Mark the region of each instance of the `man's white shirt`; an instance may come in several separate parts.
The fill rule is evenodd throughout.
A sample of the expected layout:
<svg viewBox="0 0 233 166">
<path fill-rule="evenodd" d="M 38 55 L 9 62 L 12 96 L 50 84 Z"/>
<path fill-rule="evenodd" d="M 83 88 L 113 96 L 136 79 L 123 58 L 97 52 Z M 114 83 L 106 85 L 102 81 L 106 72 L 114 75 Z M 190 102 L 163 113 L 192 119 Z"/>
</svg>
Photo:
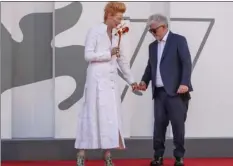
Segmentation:
<svg viewBox="0 0 233 166">
<path fill-rule="evenodd" d="M 160 64 L 162 56 L 164 49 L 167 39 L 168 35 L 169 35 L 169 31 L 168 31 L 161 41 L 158 41 L 157 54 L 157 66 L 156 81 L 156 87 L 162 87 L 164 86 L 163 83 L 161 76 L 160 69 Z"/>
</svg>

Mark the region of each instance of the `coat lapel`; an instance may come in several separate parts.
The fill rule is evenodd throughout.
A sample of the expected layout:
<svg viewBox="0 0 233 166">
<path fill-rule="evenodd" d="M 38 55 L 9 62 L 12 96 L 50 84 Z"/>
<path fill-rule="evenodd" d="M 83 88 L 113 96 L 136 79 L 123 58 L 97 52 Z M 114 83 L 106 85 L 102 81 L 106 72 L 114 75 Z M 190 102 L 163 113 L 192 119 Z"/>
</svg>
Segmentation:
<svg viewBox="0 0 233 166">
<path fill-rule="evenodd" d="M 171 43 L 172 33 L 170 30 L 168 37 L 167 36 L 167 40 L 162 54 L 161 61 L 162 61 L 167 54 L 170 46 L 172 42 Z"/>
</svg>

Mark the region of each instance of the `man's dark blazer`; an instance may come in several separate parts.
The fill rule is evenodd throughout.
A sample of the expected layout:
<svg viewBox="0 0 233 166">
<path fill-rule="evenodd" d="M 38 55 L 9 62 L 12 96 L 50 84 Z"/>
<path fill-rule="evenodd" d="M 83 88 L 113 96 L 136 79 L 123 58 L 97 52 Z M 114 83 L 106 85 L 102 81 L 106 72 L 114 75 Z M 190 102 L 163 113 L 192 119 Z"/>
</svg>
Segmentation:
<svg viewBox="0 0 233 166">
<path fill-rule="evenodd" d="M 189 92 L 194 90 L 193 89 L 191 83 L 191 78 L 192 66 L 191 57 L 187 42 L 185 37 L 177 34 L 173 33 L 170 31 L 168 36 L 167 39 L 161 59 L 160 66 L 160 70 L 162 79 L 164 86 L 165 89 L 168 95 L 173 96 L 177 95 L 177 91 L 180 85 L 185 85 L 189 87 Z M 141 80 L 145 82 L 148 88 L 148 86 L 150 81 L 152 81 L 152 88 L 153 98 L 156 87 L 156 81 L 157 59 L 157 51 L 158 41 L 156 40 L 149 45 L 149 59 L 143 76 Z"/>
</svg>

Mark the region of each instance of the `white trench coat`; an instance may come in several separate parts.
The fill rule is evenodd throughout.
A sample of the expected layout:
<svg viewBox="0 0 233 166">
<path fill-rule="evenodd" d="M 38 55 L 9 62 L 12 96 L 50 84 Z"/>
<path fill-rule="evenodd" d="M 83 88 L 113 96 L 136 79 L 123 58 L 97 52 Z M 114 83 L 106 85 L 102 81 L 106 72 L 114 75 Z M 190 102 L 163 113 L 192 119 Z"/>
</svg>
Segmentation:
<svg viewBox="0 0 233 166">
<path fill-rule="evenodd" d="M 117 66 L 119 66 L 128 84 L 132 84 L 134 81 L 131 71 L 130 72 L 129 62 L 124 53 L 124 46 L 122 43 L 120 46 L 120 58 L 116 58 L 115 56 L 111 57 L 111 49 L 117 46 L 118 42 L 118 36 L 113 35 L 112 40 L 112 45 L 108 36 L 107 31 L 107 24 L 102 23 L 90 29 L 88 33 L 86 38 L 85 49 L 85 60 L 89 62 L 87 70 L 86 81 L 84 92 L 84 99 L 83 108 L 80 113 L 77 120 L 78 122 L 76 139 L 75 144 L 75 149 L 106 149 L 119 148 L 120 146 L 119 141 L 120 143 L 119 137 L 120 135 L 124 148 L 125 146 L 124 139 L 122 135 L 122 126 L 120 115 L 121 103 L 120 94 L 117 83 L 118 74 L 117 71 Z"/>
</svg>

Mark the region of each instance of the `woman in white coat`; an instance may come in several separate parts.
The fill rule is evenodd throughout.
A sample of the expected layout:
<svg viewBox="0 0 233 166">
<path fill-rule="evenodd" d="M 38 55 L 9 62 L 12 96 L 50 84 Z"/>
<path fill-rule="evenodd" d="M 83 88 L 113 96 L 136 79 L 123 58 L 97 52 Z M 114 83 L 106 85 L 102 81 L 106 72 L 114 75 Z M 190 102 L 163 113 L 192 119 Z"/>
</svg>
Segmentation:
<svg viewBox="0 0 233 166">
<path fill-rule="evenodd" d="M 104 22 L 90 29 L 86 37 L 85 50 L 85 60 L 89 62 L 87 70 L 86 82 L 84 92 L 84 101 L 83 108 L 78 118 L 78 124 L 75 148 L 80 150 L 77 155 L 77 166 L 84 166 L 85 162 L 85 149 L 101 149 L 105 150 L 104 156 L 105 164 L 109 166 L 113 165 L 111 158 L 110 149 L 125 149 L 125 144 L 124 139 L 122 136 L 121 120 L 119 111 L 121 106 L 121 102 L 120 95 L 117 83 L 118 74 L 117 70 L 117 66 L 119 66 L 128 84 L 131 84 L 133 90 L 137 89 L 137 84 L 135 83 L 129 67 L 129 62 L 124 53 L 123 44 L 118 49 L 118 43 L 119 37 L 114 35 L 112 31 L 115 28 L 120 24 L 123 18 L 126 8 L 125 4 L 121 2 L 109 2 L 105 8 Z"/>
</svg>

